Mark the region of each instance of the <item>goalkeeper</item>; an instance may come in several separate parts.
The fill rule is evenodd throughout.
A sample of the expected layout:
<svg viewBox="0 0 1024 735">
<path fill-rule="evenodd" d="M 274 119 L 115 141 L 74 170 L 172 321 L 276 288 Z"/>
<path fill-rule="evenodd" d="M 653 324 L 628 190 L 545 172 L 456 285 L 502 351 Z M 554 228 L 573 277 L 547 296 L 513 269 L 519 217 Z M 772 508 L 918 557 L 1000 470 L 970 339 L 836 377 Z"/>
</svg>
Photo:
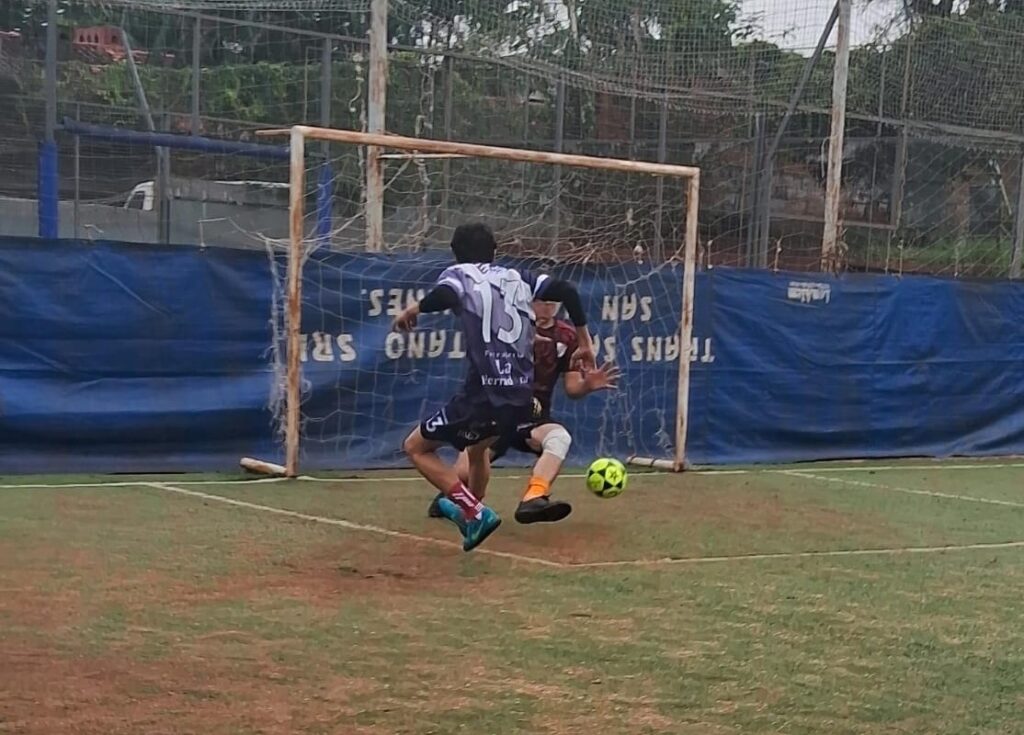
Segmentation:
<svg viewBox="0 0 1024 735">
<path fill-rule="evenodd" d="M 534 351 L 533 420 L 506 432 L 494 442 L 489 451 L 490 462 L 496 461 L 510 449 L 539 456 L 532 478 L 515 513 L 516 520 L 521 523 L 562 521 L 573 510 L 568 502 L 550 499 L 550 488 L 558 474 L 571 445 L 571 436 L 564 426 L 553 420 L 551 413 L 553 393 L 560 376 L 567 396 L 576 400 L 594 392 L 616 388 L 620 372 L 610 361 L 597 369 L 584 372 L 573 359 L 578 346 L 575 326 L 556 318 L 560 304 L 536 299 L 532 305 L 537 318 Z M 464 451 L 459 456 L 455 469 L 464 483 L 469 481 L 469 455 Z M 429 517 L 447 517 L 440 493 L 432 502 L 428 511 Z M 486 493 L 486 484 L 480 484 L 479 478 L 473 489 L 480 499 Z M 489 461 L 482 476 L 484 483 L 489 479 Z"/>
</svg>

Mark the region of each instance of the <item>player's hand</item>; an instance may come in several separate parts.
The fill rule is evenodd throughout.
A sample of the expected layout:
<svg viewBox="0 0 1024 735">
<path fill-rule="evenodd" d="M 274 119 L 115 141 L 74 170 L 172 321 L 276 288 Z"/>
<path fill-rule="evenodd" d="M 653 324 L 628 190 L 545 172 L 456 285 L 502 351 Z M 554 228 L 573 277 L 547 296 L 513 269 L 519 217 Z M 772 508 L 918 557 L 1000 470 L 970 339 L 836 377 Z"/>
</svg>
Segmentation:
<svg viewBox="0 0 1024 735">
<path fill-rule="evenodd" d="M 621 372 L 617 366 L 610 361 L 606 361 L 600 368 L 584 373 L 584 383 L 587 393 L 590 393 L 602 390 L 615 390 L 618 386 L 618 381 L 621 376 Z"/>
<path fill-rule="evenodd" d="M 569 361 L 572 369 L 580 372 L 586 374 L 595 370 L 596 366 L 596 357 L 592 345 L 580 345 L 573 354 Z"/>
<path fill-rule="evenodd" d="M 570 362 L 575 361 L 579 368 L 584 374 L 596 368 L 596 353 L 592 339 L 590 334 L 586 327 L 577 327 L 577 348 Z"/>
<path fill-rule="evenodd" d="M 410 332 L 415 328 L 419 312 L 418 305 L 414 304 L 401 312 L 395 319 L 392 325 L 393 330 L 401 332 Z"/>
</svg>

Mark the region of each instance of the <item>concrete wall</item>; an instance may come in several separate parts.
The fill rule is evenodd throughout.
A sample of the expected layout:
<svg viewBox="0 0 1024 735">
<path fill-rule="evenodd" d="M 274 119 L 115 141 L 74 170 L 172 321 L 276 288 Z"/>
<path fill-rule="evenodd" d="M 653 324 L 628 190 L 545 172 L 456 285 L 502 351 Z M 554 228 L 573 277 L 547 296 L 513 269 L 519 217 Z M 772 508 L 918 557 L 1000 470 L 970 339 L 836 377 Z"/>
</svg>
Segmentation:
<svg viewBox="0 0 1024 735">
<path fill-rule="evenodd" d="M 288 219 L 286 210 L 242 207 L 234 205 L 183 201 L 174 201 L 171 213 L 171 241 L 176 243 L 259 249 L 265 248 L 265 238 L 286 240 L 288 236 Z M 158 243 L 157 214 L 100 204 L 78 204 L 77 229 L 74 202 L 61 201 L 59 205 L 60 228 L 59 233 L 62 238 L 100 239 L 146 243 Z M 0 235 L 36 237 L 38 230 L 36 200 L 0 197 Z"/>
</svg>

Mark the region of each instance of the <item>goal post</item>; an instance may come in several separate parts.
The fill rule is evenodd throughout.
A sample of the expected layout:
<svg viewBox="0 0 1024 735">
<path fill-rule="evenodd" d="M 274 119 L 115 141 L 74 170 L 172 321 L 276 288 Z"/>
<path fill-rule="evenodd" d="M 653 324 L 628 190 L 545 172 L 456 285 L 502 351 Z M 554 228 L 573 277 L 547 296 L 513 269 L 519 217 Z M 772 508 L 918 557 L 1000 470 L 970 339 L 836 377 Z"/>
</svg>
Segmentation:
<svg viewBox="0 0 1024 735">
<path fill-rule="evenodd" d="M 415 360 L 427 348 L 410 346 L 407 354 L 392 349 L 396 335 L 382 332 L 382 306 L 375 301 L 373 331 L 364 339 L 387 344 L 351 344 L 351 336 L 326 323 L 341 320 L 348 300 L 379 291 L 351 271 L 353 261 L 337 258 L 374 257 L 373 268 L 397 269 L 410 258 L 429 260 L 436 274 L 448 257 L 446 235 L 459 221 L 482 219 L 493 225 L 502 247 L 498 255 L 538 261 L 562 272 L 597 274 L 618 297 L 639 281 L 650 286 L 644 300 L 644 317 L 672 334 L 659 335 L 656 349 L 659 360 L 671 355 L 677 364 L 673 381 L 660 372 L 657 385 L 634 373 L 633 395 L 623 397 L 617 406 L 627 412 L 652 390 L 666 396 L 675 388 L 674 406 L 666 406 L 657 428 L 659 452 L 618 450 L 632 463 L 677 471 L 685 469 L 697 251 L 700 172 L 698 167 L 303 126 L 257 132 L 260 136 L 290 136 L 290 238 L 273 252 L 276 272 L 282 269 L 274 353 L 279 374 L 275 404 L 284 442 L 285 475 L 298 476 L 303 442 L 319 442 L 360 456 L 367 437 L 354 436 L 386 421 L 389 432 L 416 421 L 394 407 L 407 392 L 394 377 L 429 387 L 429 398 L 436 401 L 435 384 L 452 384 L 453 361 L 442 378 L 418 368 Z M 313 396 L 321 379 L 303 372 L 328 353 L 336 375 L 337 399 Z M 386 189 L 385 202 L 367 201 L 365 166 L 379 165 Z M 385 353 L 397 367 L 379 370 L 360 376 L 348 385 L 366 353 Z M 368 207 L 379 206 L 387 220 L 382 243 L 370 243 Z M 598 361 L 616 357 L 614 334 L 599 345 Z M 673 214 L 668 233 L 654 230 L 663 210 Z M 681 181 L 675 197 L 672 188 L 652 185 L 667 178 Z M 345 425 L 329 424 L 328 416 L 348 415 Z M 633 437 L 637 449 L 654 446 L 643 437 Z M 339 363 L 359 351 L 358 365 Z M 410 283 L 406 271 L 396 272 L 396 282 Z M 327 406 L 303 411 L 304 400 Z M 420 293 L 430 286 L 429 278 L 415 283 Z M 618 315 L 610 318 L 613 331 L 621 329 Z M 621 434 L 612 422 L 609 438 Z M 366 156 L 367 149 L 378 149 L 380 156 Z M 319 292 L 304 296 L 304 285 Z M 674 421 L 668 422 L 668 408 L 674 408 Z M 644 370 L 643 362 L 625 369 Z M 314 274 L 304 272 L 315 260 Z"/>
</svg>

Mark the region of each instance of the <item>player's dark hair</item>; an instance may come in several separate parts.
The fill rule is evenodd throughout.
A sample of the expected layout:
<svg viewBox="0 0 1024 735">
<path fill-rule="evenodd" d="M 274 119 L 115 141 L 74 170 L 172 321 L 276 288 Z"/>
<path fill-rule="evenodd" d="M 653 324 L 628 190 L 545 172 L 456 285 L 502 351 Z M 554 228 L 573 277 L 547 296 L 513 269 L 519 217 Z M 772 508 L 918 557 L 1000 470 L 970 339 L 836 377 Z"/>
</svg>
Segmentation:
<svg viewBox="0 0 1024 735">
<path fill-rule="evenodd" d="M 493 263 L 497 246 L 493 232 L 486 224 L 477 222 L 460 225 L 454 231 L 451 242 L 451 247 L 457 263 Z"/>
</svg>

